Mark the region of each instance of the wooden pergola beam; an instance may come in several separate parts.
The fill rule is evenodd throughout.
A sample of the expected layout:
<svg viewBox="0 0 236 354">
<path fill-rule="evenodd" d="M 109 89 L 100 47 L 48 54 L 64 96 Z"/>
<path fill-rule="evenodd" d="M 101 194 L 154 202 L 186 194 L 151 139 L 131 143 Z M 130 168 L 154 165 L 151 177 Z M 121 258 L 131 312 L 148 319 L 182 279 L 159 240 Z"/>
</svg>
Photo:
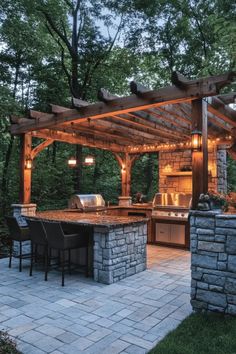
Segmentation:
<svg viewBox="0 0 236 354">
<path fill-rule="evenodd" d="M 97 120 L 93 120 L 79 124 L 75 122 L 76 125 L 82 125 L 88 127 L 94 127 L 95 130 L 98 127 L 102 127 L 105 129 L 115 130 L 121 137 L 128 132 L 132 135 L 138 135 L 144 138 L 151 139 L 157 139 L 155 138 L 166 140 L 166 139 L 170 140 L 171 138 L 174 140 L 180 140 L 181 136 L 175 133 L 164 131 L 160 128 L 159 131 L 157 128 L 153 129 L 150 128 L 150 124 L 146 125 L 142 120 L 142 124 L 137 117 L 112 116 L 105 119 Z M 118 124 L 121 120 L 124 124 Z M 158 125 L 157 126 L 159 129 Z"/>
<path fill-rule="evenodd" d="M 125 151 L 129 153 L 130 154 L 135 154 L 152 153 L 162 151 L 174 151 L 178 150 L 182 151 L 191 149 L 191 142 L 189 137 L 189 140 L 184 142 L 178 143 L 167 143 L 136 145 L 125 147 Z M 208 142 L 209 146 L 213 145 L 220 146 L 224 145 L 227 149 L 231 146 L 233 142 L 233 138 L 231 136 L 227 135 L 220 138 L 219 136 L 212 138 L 208 139 Z"/>
<path fill-rule="evenodd" d="M 110 140 L 118 144 L 118 142 L 124 144 L 124 145 L 131 144 L 132 144 L 132 140 L 133 141 L 141 143 L 144 141 L 144 137 L 140 136 L 126 132 L 125 133 L 121 135 L 117 130 L 109 128 L 107 130 L 107 125 L 101 126 L 93 125 L 87 126 L 83 126 L 79 124 L 69 124 L 71 125 L 62 126 L 64 125 L 60 126 L 54 129 L 59 130 L 71 133 L 83 133 L 83 136 L 92 136 L 102 140 L 103 139 Z M 154 137 L 153 139 L 149 139 L 149 140 L 154 141 Z"/>
<path fill-rule="evenodd" d="M 220 98 L 213 97 L 211 100 L 209 97 L 208 102 L 208 111 L 217 116 L 234 127 L 236 127 L 236 112 L 232 109 L 229 107 L 225 106 L 224 102 L 219 99 Z"/>
<path fill-rule="evenodd" d="M 228 105 L 229 104 L 236 103 L 236 92 L 233 92 L 231 93 L 219 95 L 216 97 L 219 98 L 222 102 L 223 100 L 223 103 Z"/>
<path fill-rule="evenodd" d="M 33 149 L 31 151 L 31 158 L 32 160 L 42 151 L 48 146 L 52 144 L 54 140 L 52 139 L 46 139 L 46 140 L 38 145 Z"/>
<path fill-rule="evenodd" d="M 43 129 L 38 131 L 33 131 L 29 133 L 32 137 L 36 137 L 44 139 L 54 139 L 52 140 L 60 141 L 71 144 L 78 144 L 86 146 L 91 147 L 118 152 L 123 152 L 125 148 L 121 145 L 116 144 L 111 142 L 106 142 L 106 141 L 94 138 L 89 138 L 82 136 L 78 134 L 64 133 L 66 132 L 56 131 L 47 129 Z"/>
<path fill-rule="evenodd" d="M 236 72 L 229 72 L 222 74 L 214 76 L 201 78 L 194 80 L 190 80 L 180 73 L 176 71 L 172 73 L 172 75 L 171 80 L 173 84 L 185 90 L 189 89 L 190 87 L 195 85 L 196 84 L 197 84 L 201 87 L 207 86 L 207 87 L 211 85 L 218 91 L 225 86 L 229 84 L 233 81 L 236 76 Z"/>
<path fill-rule="evenodd" d="M 169 139 L 176 140 L 182 140 L 184 136 L 184 132 L 178 131 L 177 131 L 175 127 L 171 126 L 173 127 L 167 126 L 164 122 L 164 117 L 156 115 L 155 117 L 150 113 L 148 111 L 144 110 L 145 111 L 133 112 L 132 115 L 137 119 L 141 119 L 144 124 L 146 120 L 147 121 L 157 130 L 166 137 L 169 137 Z"/>
<path fill-rule="evenodd" d="M 168 111 L 164 110 L 164 114 L 163 115 L 163 111 L 159 112 L 156 110 L 154 110 L 156 111 L 149 109 L 144 112 L 146 112 L 163 121 L 163 120 L 170 124 L 171 127 L 169 127 L 170 128 L 174 126 L 175 132 L 183 133 L 182 134 L 183 138 L 184 137 L 188 136 L 189 132 L 188 127 L 185 126 L 185 127 L 180 124 L 178 120 L 172 118 L 170 113 Z M 166 127 L 168 130 L 168 126 L 166 126 Z M 160 106 L 158 109 L 161 108 Z M 177 130 L 178 129 L 180 130 Z M 180 131 L 181 129 L 181 132 Z"/>
<path fill-rule="evenodd" d="M 140 123 L 139 117 L 135 115 L 134 119 L 129 118 L 131 117 L 117 116 L 116 115 L 111 118 L 109 118 L 109 122 L 111 122 L 111 119 L 115 118 L 117 122 L 115 124 L 113 120 L 112 123 L 117 125 L 118 121 L 121 121 L 126 124 L 121 125 L 126 129 L 130 129 L 133 134 L 137 133 L 145 138 L 151 135 L 153 139 L 153 141 L 156 137 L 160 138 L 162 137 L 166 139 L 180 140 L 182 138 L 181 135 L 173 131 L 173 132 L 169 130 L 168 134 L 167 131 L 161 128 L 158 124 L 156 129 L 152 128 L 144 123 Z M 99 119 L 98 124 L 100 124 L 101 120 L 100 121 Z M 96 123 L 97 125 L 97 120 Z"/>
<path fill-rule="evenodd" d="M 19 134 L 50 127 L 66 122 L 72 121 L 76 119 L 79 121 L 84 121 L 89 118 L 98 119 L 107 117 L 113 114 L 117 115 L 151 108 L 170 104 L 190 101 L 197 98 L 211 96 L 218 94 L 219 88 L 232 81 L 234 74 L 229 73 L 215 77 L 211 77 L 197 80 L 189 81 L 187 88 L 183 89 L 176 86 L 171 86 L 151 91 L 143 92 L 141 96 L 135 95 L 113 99 L 111 104 L 103 103 L 103 102 L 81 107 L 77 109 L 59 113 L 52 116 L 47 116 L 41 117 L 37 120 L 32 120 L 11 126 L 11 134 Z"/>
</svg>

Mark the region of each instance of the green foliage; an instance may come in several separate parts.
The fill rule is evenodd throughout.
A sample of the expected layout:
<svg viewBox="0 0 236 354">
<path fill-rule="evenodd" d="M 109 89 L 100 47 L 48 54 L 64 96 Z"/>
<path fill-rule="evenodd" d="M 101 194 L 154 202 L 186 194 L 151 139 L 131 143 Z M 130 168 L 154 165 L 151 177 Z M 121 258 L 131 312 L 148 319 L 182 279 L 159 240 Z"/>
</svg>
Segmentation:
<svg viewBox="0 0 236 354">
<path fill-rule="evenodd" d="M 151 354 L 206 354 L 234 354 L 236 346 L 236 319 L 232 317 L 215 314 L 193 314 L 183 321 L 177 328 L 177 329 L 167 335 L 150 353 Z"/>
<path fill-rule="evenodd" d="M 235 68 L 235 6 L 231 0 L 198 1 L 194 0 L 150 0 L 146 1 L 134 0 L 83 0 L 78 15 L 78 23 L 80 30 L 78 42 L 74 47 L 76 53 L 78 81 L 81 96 L 91 102 L 96 101 L 97 89 L 103 87 L 117 95 L 129 94 L 128 82 L 134 80 L 156 89 L 169 83 L 171 70 L 176 69 L 191 77 L 217 73 Z M 77 1 L 53 0 L 18 0 L 12 1 L 6 0 L 0 3 L 0 39 L 2 44 L 0 50 L 0 199 L 1 213 L 10 211 L 10 204 L 19 200 L 19 137 L 11 138 L 9 133 L 10 115 L 25 116 L 29 108 L 50 112 L 50 103 L 70 107 L 71 87 L 70 83 L 72 54 L 69 49 L 72 44 L 73 23 L 72 19 L 73 9 L 70 5 Z M 75 154 L 75 146 L 59 143 L 50 146 L 38 155 L 34 162 L 32 185 L 32 201 L 36 202 L 40 208 L 59 208 L 66 207 L 69 197 L 76 189 L 76 171 L 67 167 L 67 159 Z M 120 170 L 116 161 L 111 153 L 94 149 L 83 148 L 83 157 L 90 153 L 96 156 L 96 165 L 89 167 L 83 166 L 81 180 L 81 193 L 102 193 L 106 200 L 115 203 L 121 192 L 120 177 Z M 133 197 L 137 192 L 142 192 L 149 201 L 157 190 L 158 160 L 155 154 L 141 156 L 133 166 L 131 192 Z M 228 164 L 228 173 L 230 190 L 236 190 L 236 170 L 235 163 L 229 159 Z M 68 39 L 69 45 L 51 28 L 46 14 L 52 18 L 57 29 Z"/>
<path fill-rule="evenodd" d="M 9 338 L 8 334 L 6 332 L 0 331 L 0 354 L 19 354 L 21 353 L 17 350 L 15 342 Z"/>
</svg>

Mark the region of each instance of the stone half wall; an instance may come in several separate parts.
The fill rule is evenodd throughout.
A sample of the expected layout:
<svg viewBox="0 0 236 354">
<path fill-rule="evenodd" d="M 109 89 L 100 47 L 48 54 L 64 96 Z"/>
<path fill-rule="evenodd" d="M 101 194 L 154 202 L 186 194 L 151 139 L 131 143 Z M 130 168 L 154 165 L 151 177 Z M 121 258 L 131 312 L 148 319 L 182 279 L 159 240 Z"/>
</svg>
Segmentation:
<svg viewBox="0 0 236 354">
<path fill-rule="evenodd" d="M 192 193 L 192 175 L 184 176 L 185 175 L 177 176 L 167 176 L 168 173 L 180 172 L 183 167 L 192 165 L 191 156 L 191 150 L 181 150 L 183 151 L 165 152 L 159 152 L 159 192 L 177 192 Z M 216 145 L 211 147 L 209 147 L 208 161 L 209 179 L 208 178 L 209 187 L 208 189 L 216 192 L 227 193 L 227 155 L 226 150 L 221 149 L 217 149 Z"/>
<path fill-rule="evenodd" d="M 191 253 L 192 251 L 191 266 L 192 277 L 191 284 L 191 302 L 192 306 L 195 311 L 213 311 L 236 315 L 236 215 L 230 215 L 218 214 L 212 211 L 208 212 L 193 211 L 190 216 L 191 234 Z"/>
<path fill-rule="evenodd" d="M 146 269 L 147 255 L 146 256 L 147 233 L 147 226 L 145 221 L 140 223 L 135 223 L 127 225 L 110 228 L 104 227 L 94 227 L 94 260 L 93 264 L 94 272 L 94 280 L 106 284 L 111 284 L 131 275 L 138 273 Z"/>
</svg>

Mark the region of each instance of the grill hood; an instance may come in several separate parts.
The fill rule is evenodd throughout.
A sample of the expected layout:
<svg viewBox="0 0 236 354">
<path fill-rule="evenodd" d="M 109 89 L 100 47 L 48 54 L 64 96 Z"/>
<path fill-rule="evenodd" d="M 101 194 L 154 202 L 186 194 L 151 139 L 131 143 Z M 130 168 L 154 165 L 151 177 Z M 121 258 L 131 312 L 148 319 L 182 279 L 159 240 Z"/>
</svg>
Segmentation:
<svg viewBox="0 0 236 354">
<path fill-rule="evenodd" d="M 76 194 L 72 196 L 71 197 L 68 203 L 68 208 L 71 209 L 78 209 L 84 211 L 102 210 L 105 209 L 105 202 L 101 194 Z"/>
</svg>

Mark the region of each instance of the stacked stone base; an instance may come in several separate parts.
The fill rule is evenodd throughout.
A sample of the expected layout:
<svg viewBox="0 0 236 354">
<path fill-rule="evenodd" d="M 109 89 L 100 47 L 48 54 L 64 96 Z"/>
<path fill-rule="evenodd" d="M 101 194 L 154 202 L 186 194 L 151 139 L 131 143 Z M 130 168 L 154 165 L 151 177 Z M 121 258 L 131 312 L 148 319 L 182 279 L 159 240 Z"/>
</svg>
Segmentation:
<svg viewBox="0 0 236 354">
<path fill-rule="evenodd" d="M 106 284 L 111 284 L 129 276 L 142 271 L 146 269 L 147 256 L 146 255 L 147 233 L 147 227 L 146 223 L 136 223 L 131 225 L 119 226 L 110 228 L 104 227 L 96 227 L 94 230 L 94 280 Z"/>
<path fill-rule="evenodd" d="M 16 218 L 18 223 L 20 227 L 26 227 L 27 225 L 26 221 L 24 216 L 34 216 L 36 212 L 36 204 L 12 204 L 13 212 L 13 216 Z M 25 254 L 29 254 L 31 251 L 31 243 L 30 241 L 26 241 L 22 243 L 22 253 Z M 13 249 L 13 254 L 15 255 L 19 255 L 20 251 L 19 250 L 19 242 L 14 242 Z"/>
<path fill-rule="evenodd" d="M 192 306 L 195 311 L 212 311 L 236 315 L 236 215 L 222 215 L 212 212 L 200 212 L 196 211 L 191 213 L 190 221 L 191 225 L 191 246 L 192 258 L 191 262 L 192 270 L 191 295 L 191 302 Z"/>
</svg>

